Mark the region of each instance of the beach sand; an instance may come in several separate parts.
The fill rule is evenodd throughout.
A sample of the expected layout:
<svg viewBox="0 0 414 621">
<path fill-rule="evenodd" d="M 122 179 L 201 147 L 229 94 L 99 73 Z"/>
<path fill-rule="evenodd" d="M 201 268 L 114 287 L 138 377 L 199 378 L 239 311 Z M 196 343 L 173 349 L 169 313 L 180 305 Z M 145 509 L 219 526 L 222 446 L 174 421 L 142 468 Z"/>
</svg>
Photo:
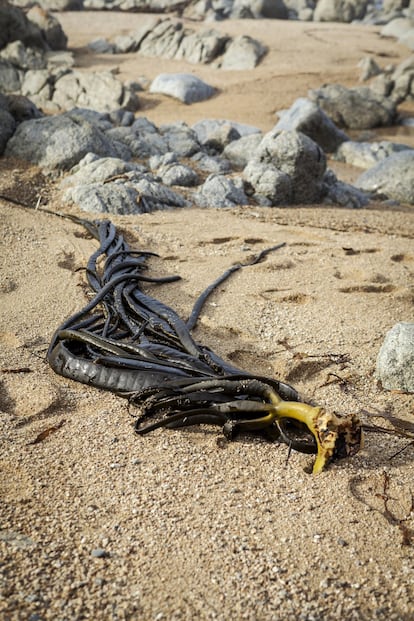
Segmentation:
<svg viewBox="0 0 414 621">
<path fill-rule="evenodd" d="M 126 399 L 55 376 L 44 358 L 53 331 L 88 300 L 84 268 L 97 243 L 77 224 L 0 199 L 1 246 L 0 421 L 0 524 L 1 618 L 5 620 L 239 620 L 365 620 L 408 621 L 414 618 L 414 580 L 413 445 L 395 455 L 410 442 L 389 435 L 366 433 L 364 450 L 350 459 L 337 461 L 317 477 L 308 473 L 314 457 L 293 452 L 288 458 L 288 447 L 245 436 L 223 445 L 220 428 L 198 427 L 183 431 L 161 430 L 140 438 L 133 434 L 133 419 Z M 365 209 L 353 210 L 317 205 L 282 208 L 188 209 L 111 218 L 134 246 L 159 253 L 149 263 L 153 275 L 179 274 L 183 280 L 147 289 L 186 317 L 199 293 L 229 266 L 281 241 L 287 244 L 264 261 L 234 274 L 208 301 L 193 336 L 240 368 L 286 380 L 307 397 L 336 412 L 357 414 L 370 423 L 367 413 L 386 411 L 413 422 L 413 396 L 383 390 L 375 377 L 375 360 L 386 333 L 397 321 L 413 321 L 414 217 L 412 206 L 385 207 L 375 202 Z M 95 56 L 84 47 L 94 37 L 127 33 L 152 16 L 84 12 L 59 15 L 79 65 L 86 71 L 118 66 L 121 79 L 153 78 L 160 72 L 192 72 L 220 90 L 215 98 L 188 107 L 165 97 L 143 93 L 140 113 L 158 125 L 181 120 L 191 124 L 204 118 L 226 118 L 270 130 L 277 120 L 276 113 L 323 83 L 336 82 L 349 86 L 358 84 L 358 60 L 370 54 L 382 67 L 408 57 L 407 50 L 369 26 L 266 21 L 227 21 L 213 26 L 234 35 L 247 33 L 269 46 L 269 53 L 255 71 L 225 72 L 215 68 L 134 56 Z M 0 162 L 0 193 L 34 206 L 40 193 L 49 208 L 84 215 L 64 204 L 56 184 L 34 167 L 2 158 Z M 414 144 L 414 128 L 395 127 L 370 131 L 370 136 Z M 361 171 L 329 161 L 341 179 L 352 181 Z M 403 104 L 402 113 L 413 114 L 414 104 Z"/>
</svg>

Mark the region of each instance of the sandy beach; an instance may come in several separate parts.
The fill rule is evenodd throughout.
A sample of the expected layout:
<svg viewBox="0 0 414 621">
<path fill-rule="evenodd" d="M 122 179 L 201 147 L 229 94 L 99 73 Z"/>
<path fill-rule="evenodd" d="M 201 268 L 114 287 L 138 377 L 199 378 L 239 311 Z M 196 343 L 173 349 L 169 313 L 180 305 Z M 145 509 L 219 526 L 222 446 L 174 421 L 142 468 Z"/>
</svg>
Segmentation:
<svg viewBox="0 0 414 621">
<path fill-rule="evenodd" d="M 194 427 L 183 431 L 161 430 L 140 438 L 133 434 L 133 414 L 124 398 L 55 376 L 44 357 L 54 329 L 89 300 L 84 268 L 97 243 L 78 224 L 16 205 L 17 201 L 35 206 L 40 194 L 48 208 L 85 216 L 64 204 L 56 183 L 39 169 L 22 162 L 0 158 L 0 192 L 16 202 L 0 199 L 1 256 L 0 399 L 0 617 L 6 621 L 150 620 L 349 621 L 411 621 L 414 617 L 414 446 L 409 441 L 384 434 L 366 433 L 364 449 L 353 458 L 337 461 L 317 477 L 308 473 L 314 457 L 287 451 L 287 447 L 246 436 L 223 444 L 219 427 Z M 354 210 L 317 205 L 280 208 L 184 209 L 133 216 L 110 217 L 135 247 L 159 253 L 149 263 L 155 275 L 180 274 L 180 282 L 148 287 L 149 292 L 187 317 L 199 293 L 228 267 L 282 241 L 287 244 L 258 264 L 237 272 L 210 297 L 193 336 L 240 368 L 283 379 L 320 404 L 340 413 L 357 413 L 364 420 L 383 410 L 413 422 L 413 395 L 384 391 L 375 377 L 375 360 L 386 333 L 398 321 L 413 321 L 414 211 L 407 205 L 389 207 L 373 202 L 366 209 Z M 275 114 L 323 83 L 358 84 L 358 60 L 369 54 L 382 66 L 396 64 L 409 55 L 407 49 L 378 35 L 378 28 L 360 25 L 241 20 L 216 23 L 213 27 L 233 35 L 248 33 L 270 48 L 262 63 L 254 71 L 238 72 L 132 55 L 94 55 L 85 47 L 92 38 L 127 33 L 152 16 L 82 12 L 59 15 L 78 66 L 84 71 L 117 67 L 121 79 L 153 78 L 160 72 L 192 72 L 219 90 L 215 98 L 189 106 L 145 91 L 139 96 L 143 106 L 138 112 L 158 125 L 179 120 L 190 124 L 205 118 L 222 118 L 252 124 L 267 132 L 278 121 Z M 396 126 L 369 131 L 370 138 L 386 138 L 414 146 L 414 128 Z M 329 161 L 340 179 L 352 182 L 361 170 Z M 402 115 L 414 114 L 414 102 L 401 105 Z"/>
</svg>

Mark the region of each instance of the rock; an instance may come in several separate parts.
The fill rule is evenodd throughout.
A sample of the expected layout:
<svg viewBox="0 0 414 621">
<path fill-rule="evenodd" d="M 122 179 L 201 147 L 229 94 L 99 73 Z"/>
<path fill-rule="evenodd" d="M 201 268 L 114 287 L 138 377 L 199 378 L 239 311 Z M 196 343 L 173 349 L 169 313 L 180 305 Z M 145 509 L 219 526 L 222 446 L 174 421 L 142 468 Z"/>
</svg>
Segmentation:
<svg viewBox="0 0 414 621">
<path fill-rule="evenodd" d="M 111 129 L 106 132 L 110 138 L 123 143 L 130 151 L 133 157 L 141 159 L 148 158 L 154 155 L 163 155 L 169 151 L 167 142 L 159 133 L 156 127 L 143 117 L 141 117 L 133 123 L 131 127 L 119 127 Z"/>
<path fill-rule="evenodd" d="M 287 205 L 293 203 L 293 190 L 290 176 L 269 163 L 265 163 L 254 160 L 250 160 L 244 170 L 244 177 L 248 185 L 252 187 L 253 191 L 253 197 L 259 204 L 267 206 Z"/>
<path fill-rule="evenodd" d="M 75 107 L 79 107 L 88 108 L 102 112 L 120 108 L 120 107 L 133 111 L 139 108 L 139 102 L 135 92 L 128 89 L 110 72 L 104 72 L 82 73 L 78 71 L 74 71 L 64 75 L 56 81 L 53 102 L 65 110 Z"/>
<path fill-rule="evenodd" d="M 331 119 L 339 126 L 354 129 L 369 129 L 374 127 L 391 125 L 396 117 L 396 108 L 394 102 L 387 98 L 381 96 L 368 87 L 360 87 L 348 88 L 340 85 L 330 84 L 309 92 L 309 98 L 322 108 Z"/>
<path fill-rule="evenodd" d="M 246 35 L 242 35 L 234 38 L 228 45 L 224 54 L 221 59 L 220 68 L 227 70 L 246 70 L 255 68 L 268 49 L 258 41 Z"/>
<path fill-rule="evenodd" d="M 294 130 L 299 131 L 306 135 L 316 142 L 322 149 L 328 152 L 332 152 L 336 150 L 340 144 L 348 140 L 348 136 L 344 132 L 340 130 L 321 108 L 313 102 L 305 98 L 299 98 L 294 103 L 290 109 L 280 114 L 280 119 L 274 128 L 275 131 L 288 130 Z"/>
<path fill-rule="evenodd" d="M 1 89 L 3 93 L 8 93 L 19 92 L 24 78 L 24 72 L 14 67 L 12 63 L 8 61 L 4 60 L 0 58 L 0 79 Z"/>
<path fill-rule="evenodd" d="M 191 128 L 195 131 L 198 140 L 201 145 L 206 147 L 217 142 L 218 141 L 224 148 L 225 144 L 221 140 L 218 140 L 218 136 L 234 131 L 233 138 L 234 140 L 246 135 L 253 134 L 260 134 L 260 130 L 256 127 L 222 119 L 205 119 L 194 124 Z M 227 145 L 230 140 L 226 140 Z"/>
<path fill-rule="evenodd" d="M 100 157 L 93 153 L 88 153 L 70 172 L 72 173 L 61 182 L 61 187 L 92 184 L 99 183 L 103 183 L 114 177 L 125 175 L 130 172 L 137 172 L 141 173 L 147 170 L 138 164 L 125 161 L 119 158 L 111 157 Z"/>
<path fill-rule="evenodd" d="M 103 38 L 97 38 L 88 43 L 88 48 L 93 52 L 97 54 L 110 54 L 114 52 L 115 48 L 107 39 Z"/>
<path fill-rule="evenodd" d="M 197 169 L 203 172 L 218 174 L 226 174 L 231 172 L 231 167 L 230 163 L 227 159 L 217 156 L 212 156 L 200 151 L 191 158 L 192 162 L 196 165 Z"/>
<path fill-rule="evenodd" d="M 397 18 L 388 22 L 380 31 L 380 35 L 384 37 L 393 37 L 398 39 L 408 31 L 413 28 L 413 21 L 409 19 L 405 18 Z"/>
<path fill-rule="evenodd" d="M 373 80 L 370 85 L 370 89 L 382 98 L 390 96 L 392 91 L 394 87 L 394 82 L 391 77 L 391 76 L 385 73 L 382 73 L 377 76 Z"/>
<path fill-rule="evenodd" d="M 382 73 L 381 69 L 373 58 L 369 56 L 366 56 L 359 61 L 358 66 L 361 70 L 360 77 L 360 81 L 366 81 L 373 77 L 378 75 Z"/>
<path fill-rule="evenodd" d="M 173 97 L 181 101 L 186 104 L 190 104 L 208 99 L 215 94 L 215 89 L 197 77 L 191 74 L 186 74 L 180 73 L 178 74 L 161 74 L 156 77 L 151 84 L 150 89 L 150 93 L 159 93 Z"/>
<path fill-rule="evenodd" d="M 135 121 L 135 117 L 133 113 L 122 108 L 116 110 L 112 110 L 109 114 L 109 118 L 112 123 L 118 126 L 126 127 L 130 127 Z"/>
<path fill-rule="evenodd" d="M 196 132 L 185 124 L 184 122 L 179 122 L 172 124 L 160 126 L 159 130 L 163 138 L 167 145 L 169 151 L 173 152 L 180 157 L 190 157 L 199 151 L 200 145 L 198 141 Z"/>
<path fill-rule="evenodd" d="M 17 157 L 48 168 L 69 169 L 79 162 L 87 153 L 92 152 L 102 156 L 120 157 L 128 160 L 128 151 L 120 145 L 113 141 L 94 125 L 75 113 L 66 113 L 59 116 L 41 118 L 21 123 L 7 145 L 5 155 L 9 157 Z"/>
<path fill-rule="evenodd" d="M 252 152 L 257 148 L 262 139 L 262 133 L 256 133 L 242 136 L 238 139 L 233 141 L 226 145 L 223 151 L 223 156 L 231 162 L 236 167 L 244 168 L 251 157 Z"/>
<path fill-rule="evenodd" d="M 373 142 L 360 142 L 348 141 L 339 147 L 335 155 L 335 159 L 357 167 L 367 169 L 372 167 L 381 161 L 393 154 L 404 150 L 411 149 L 407 145 L 395 143 L 389 141 Z"/>
<path fill-rule="evenodd" d="M 325 196 L 323 200 L 324 204 L 331 204 L 348 208 L 360 208 L 366 206 L 369 202 L 369 197 L 365 193 L 351 185 L 337 179 L 337 178 L 333 171 L 328 169 L 325 174 L 324 178 Z"/>
<path fill-rule="evenodd" d="M 8 43 L 19 40 L 26 46 L 36 47 L 42 49 L 46 49 L 47 45 L 40 28 L 29 20 L 21 9 L 10 4 L 5 0 L 0 0 L 0 49 L 4 48 Z"/>
<path fill-rule="evenodd" d="M 67 44 L 67 38 L 60 23 L 56 17 L 51 14 L 51 13 L 40 6 L 34 6 L 28 11 L 27 16 L 28 20 L 39 28 L 49 48 L 53 50 L 66 50 Z"/>
<path fill-rule="evenodd" d="M 200 207 L 231 207 L 248 204 L 248 199 L 244 191 L 242 179 L 230 179 L 222 175 L 211 174 L 206 180 L 198 192 L 194 193 L 194 202 Z"/>
<path fill-rule="evenodd" d="M 179 194 L 157 182 L 149 174 L 141 178 L 138 182 L 134 183 L 134 187 L 137 189 L 139 196 L 139 206 L 144 208 L 149 211 L 160 210 L 188 206 L 188 202 Z"/>
<path fill-rule="evenodd" d="M 391 99 L 397 104 L 401 102 L 414 93 L 414 55 L 411 55 L 397 65 L 391 76 L 392 82 L 392 90 L 390 94 Z"/>
<path fill-rule="evenodd" d="M 15 41 L 8 44 L 0 53 L 1 58 L 7 61 L 17 68 L 20 69 L 25 70 L 34 69 L 32 70 L 44 69 L 47 65 L 45 57 L 41 50 L 34 48 L 25 46 L 21 41 Z"/>
<path fill-rule="evenodd" d="M 29 97 L 43 93 L 43 98 L 46 100 L 50 99 L 52 92 L 50 81 L 50 72 L 45 68 L 44 70 L 30 70 L 25 73 L 23 79 L 21 86 L 21 91 L 22 95 Z"/>
<path fill-rule="evenodd" d="M 314 21 L 318 21 L 325 22 L 329 21 L 336 22 L 350 22 L 356 20 L 361 20 L 365 15 L 369 1 L 370 0 L 318 0 L 313 17 Z"/>
<path fill-rule="evenodd" d="M 7 109 L 3 108 L 0 101 L 0 155 L 2 155 L 5 149 L 7 143 L 9 139 L 13 134 L 16 126 L 16 123 L 13 117 L 8 111 Z"/>
<path fill-rule="evenodd" d="M 283 0 L 234 0 L 231 15 L 232 18 L 254 18 L 258 19 L 262 18 L 279 19 L 288 19 L 288 11 Z"/>
<path fill-rule="evenodd" d="M 183 23 L 168 19 L 158 20 L 153 25 L 151 29 L 147 31 L 143 38 L 142 36 L 138 49 L 140 55 L 152 57 L 174 58 L 177 53 L 184 36 Z"/>
<path fill-rule="evenodd" d="M 313 0 L 284 0 L 284 3 L 288 10 L 289 19 L 297 19 L 301 21 L 312 21 L 316 2 Z"/>
<path fill-rule="evenodd" d="M 384 195 L 405 203 L 414 204 L 414 149 L 409 149 L 391 155 L 360 175 L 355 183 L 356 186 L 366 191 Z"/>
<path fill-rule="evenodd" d="M 414 392 L 414 323 L 404 322 L 399 322 L 392 327 L 387 333 L 378 355 L 376 363 L 376 373 L 377 377 L 381 382 L 384 389 L 391 390 L 398 390 L 410 392 Z"/>
<path fill-rule="evenodd" d="M 326 158 L 324 153 L 314 141 L 300 132 L 292 131 L 272 131 L 266 134 L 249 161 L 244 172 L 246 180 L 252 185 L 255 192 L 259 193 L 255 186 L 254 181 L 256 176 L 255 167 L 257 167 L 261 179 L 265 172 L 265 164 L 270 170 L 269 175 L 273 174 L 278 184 L 282 183 L 283 189 L 286 195 L 286 180 L 279 175 L 274 174 L 275 169 L 278 173 L 283 173 L 289 177 L 291 186 L 289 197 L 291 203 L 311 203 L 319 201 L 323 196 L 323 178 L 326 168 Z"/>
<path fill-rule="evenodd" d="M 231 38 L 214 30 L 210 29 L 205 31 L 195 32 L 188 32 L 183 39 L 175 56 L 176 60 L 185 60 L 191 63 L 195 64 L 199 63 L 206 64 L 210 63 L 223 53 L 226 45 Z"/>
<path fill-rule="evenodd" d="M 407 47 L 412 51 L 414 52 L 414 27 L 413 27 L 400 36 L 398 40 L 398 43 Z"/>
<path fill-rule="evenodd" d="M 200 181 L 199 177 L 195 171 L 188 166 L 181 164 L 169 164 L 158 169 L 158 175 L 160 176 L 163 183 L 168 186 L 175 186 L 190 187 L 198 185 Z"/>
<path fill-rule="evenodd" d="M 141 213 L 145 213 L 150 210 L 145 208 L 144 204 L 140 204 L 139 195 L 138 191 L 126 183 L 112 182 L 104 185 L 100 184 L 91 184 L 75 186 L 66 191 L 64 195 L 64 200 L 68 202 L 75 203 L 81 210 L 91 213 L 106 213 L 123 215 L 127 215 Z"/>
<path fill-rule="evenodd" d="M 9 113 L 11 114 L 17 123 L 20 123 L 28 120 L 41 118 L 43 116 L 36 106 L 31 100 L 24 96 L 20 95 L 13 95 L 11 94 L 7 96 L 8 108 Z"/>
</svg>

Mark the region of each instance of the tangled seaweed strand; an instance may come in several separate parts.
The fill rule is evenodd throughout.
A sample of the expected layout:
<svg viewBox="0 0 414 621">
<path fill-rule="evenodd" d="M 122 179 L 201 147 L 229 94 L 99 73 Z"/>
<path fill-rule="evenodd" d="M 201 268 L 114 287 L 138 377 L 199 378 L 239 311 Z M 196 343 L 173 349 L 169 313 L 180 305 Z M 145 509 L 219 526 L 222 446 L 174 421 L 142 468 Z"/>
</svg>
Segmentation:
<svg viewBox="0 0 414 621">
<path fill-rule="evenodd" d="M 142 410 L 134 428 L 139 435 L 160 427 L 180 427 L 203 423 L 220 425 L 226 437 L 232 440 L 239 431 L 260 432 L 284 442 L 294 449 L 306 453 L 318 453 L 313 472 L 319 472 L 331 458 L 353 454 L 359 447 L 361 433 L 357 418 L 343 419 L 300 401 L 297 391 L 286 383 L 240 370 L 223 360 L 207 347 L 196 342 L 191 335 L 203 305 L 212 291 L 235 271 L 260 261 L 270 252 L 280 248 L 284 243 L 265 250 L 249 263 L 234 265 L 203 292 L 196 302 L 188 320 L 184 321 L 169 307 L 141 290 L 142 283 L 160 284 L 179 280 L 177 276 L 157 278 L 147 275 L 147 260 L 153 253 L 133 250 L 109 220 L 91 221 L 64 215 L 86 227 L 101 245 L 90 257 L 86 268 L 87 280 L 96 295 L 85 307 L 63 323 L 53 336 L 47 357 L 54 371 L 71 379 L 115 392 L 128 398 Z"/>
</svg>

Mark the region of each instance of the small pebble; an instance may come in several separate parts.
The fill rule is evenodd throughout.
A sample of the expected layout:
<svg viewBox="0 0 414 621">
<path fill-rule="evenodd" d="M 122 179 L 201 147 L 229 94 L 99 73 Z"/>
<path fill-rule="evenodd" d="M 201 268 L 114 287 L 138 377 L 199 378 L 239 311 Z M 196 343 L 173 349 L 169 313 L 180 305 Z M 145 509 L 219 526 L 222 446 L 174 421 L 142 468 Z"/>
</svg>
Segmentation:
<svg viewBox="0 0 414 621">
<path fill-rule="evenodd" d="M 100 548 L 96 548 L 91 551 L 91 556 L 95 558 L 107 558 L 109 555 L 104 549 Z"/>
</svg>

